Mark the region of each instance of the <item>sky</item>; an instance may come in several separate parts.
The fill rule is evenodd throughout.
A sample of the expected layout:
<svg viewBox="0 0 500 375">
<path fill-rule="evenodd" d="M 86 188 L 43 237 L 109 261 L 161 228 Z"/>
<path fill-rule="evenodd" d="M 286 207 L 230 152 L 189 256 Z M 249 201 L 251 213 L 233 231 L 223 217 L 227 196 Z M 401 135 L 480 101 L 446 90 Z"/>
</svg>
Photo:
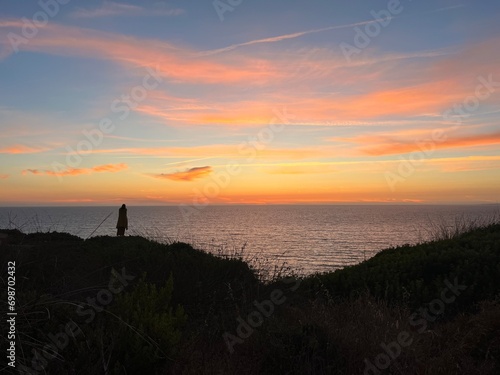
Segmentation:
<svg viewBox="0 0 500 375">
<path fill-rule="evenodd" d="M 181 205 L 197 209 L 213 204 L 407 203 L 412 204 L 499 203 L 500 181 L 500 3 L 495 0 L 392 0 L 388 1 L 292 0 L 115 1 L 41 0 L 37 1 L 0 1 L 0 206 L 33 205 Z"/>
</svg>

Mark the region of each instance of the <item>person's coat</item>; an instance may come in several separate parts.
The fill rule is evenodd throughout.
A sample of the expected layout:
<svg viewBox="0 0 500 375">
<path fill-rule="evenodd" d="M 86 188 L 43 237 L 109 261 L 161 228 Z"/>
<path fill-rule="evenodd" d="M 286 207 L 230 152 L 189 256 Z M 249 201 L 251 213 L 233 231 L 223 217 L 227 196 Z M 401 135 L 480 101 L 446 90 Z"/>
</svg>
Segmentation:
<svg viewBox="0 0 500 375">
<path fill-rule="evenodd" d="M 119 214 L 118 221 L 116 227 L 117 228 L 123 227 L 127 229 L 128 229 L 128 225 L 127 210 L 126 208 L 120 208 L 119 210 Z"/>
</svg>

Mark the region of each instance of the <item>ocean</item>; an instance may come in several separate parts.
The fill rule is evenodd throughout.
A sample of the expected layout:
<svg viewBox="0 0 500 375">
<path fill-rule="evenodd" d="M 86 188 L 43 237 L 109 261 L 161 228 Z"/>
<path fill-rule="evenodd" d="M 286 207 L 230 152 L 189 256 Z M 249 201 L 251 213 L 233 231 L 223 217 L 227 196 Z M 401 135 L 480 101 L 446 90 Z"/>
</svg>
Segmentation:
<svg viewBox="0 0 500 375">
<path fill-rule="evenodd" d="M 499 213 L 500 205 L 465 205 L 461 206 L 439 205 L 265 205 L 261 206 L 241 205 L 237 206 L 208 206 L 189 216 L 184 215 L 177 206 L 128 206 L 129 229 L 126 235 L 139 235 L 162 242 L 187 242 L 198 248 L 214 253 L 230 254 L 240 253 L 257 267 L 264 265 L 268 267 L 289 267 L 299 274 L 330 271 L 360 262 L 373 256 L 382 249 L 403 244 L 413 244 L 432 239 L 439 226 L 454 227 L 456 223 L 472 220 L 488 220 Z M 26 233 L 41 231 L 56 231 L 65 232 L 84 238 L 101 235 L 116 235 L 116 224 L 119 206 L 109 207 L 0 207 L 0 228 L 17 228 Z"/>
</svg>

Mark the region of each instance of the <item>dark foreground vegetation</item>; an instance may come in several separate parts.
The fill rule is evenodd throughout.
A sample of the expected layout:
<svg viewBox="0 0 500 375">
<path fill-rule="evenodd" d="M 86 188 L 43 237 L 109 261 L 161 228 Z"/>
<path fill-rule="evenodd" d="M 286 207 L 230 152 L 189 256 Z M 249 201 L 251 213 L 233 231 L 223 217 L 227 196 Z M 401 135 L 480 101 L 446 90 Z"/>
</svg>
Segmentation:
<svg viewBox="0 0 500 375">
<path fill-rule="evenodd" d="M 0 247 L 3 315 L 1 325 L 4 348 L 9 346 L 7 338 L 7 261 L 15 261 L 16 299 L 16 370 L 2 363 L 2 372 L 36 374 L 383 374 L 500 374 L 500 225 L 491 225 L 446 239 L 415 246 L 406 246 L 385 250 L 366 262 L 334 272 L 304 278 L 280 277 L 265 283 L 259 281 L 255 272 L 241 259 L 219 257 L 196 250 L 183 243 L 164 245 L 139 237 L 96 237 L 86 240 L 63 233 L 24 234 L 16 230 L 3 230 Z"/>
</svg>

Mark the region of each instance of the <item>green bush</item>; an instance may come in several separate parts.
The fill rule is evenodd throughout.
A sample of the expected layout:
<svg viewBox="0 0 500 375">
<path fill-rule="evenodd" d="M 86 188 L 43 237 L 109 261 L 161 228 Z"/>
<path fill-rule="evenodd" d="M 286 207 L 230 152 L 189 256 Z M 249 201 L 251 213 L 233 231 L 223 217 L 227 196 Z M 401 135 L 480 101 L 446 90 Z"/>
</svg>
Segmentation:
<svg viewBox="0 0 500 375">
<path fill-rule="evenodd" d="M 129 372 L 134 373 L 146 370 L 150 373 L 162 363 L 168 360 L 172 360 L 181 339 L 182 328 L 186 322 L 187 317 L 181 306 L 172 307 L 171 298 L 173 290 L 173 278 L 171 274 L 164 286 L 158 287 L 154 284 L 145 281 L 147 275 L 144 275 L 131 291 L 118 295 L 116 300 L 109 312 L 115 317 L 107 320 L 110 324 L 106 326 L 106 331 L 113 335 L 112 339 L 118 358 L 116 367 L 124 366 Z"/>
</svg>

